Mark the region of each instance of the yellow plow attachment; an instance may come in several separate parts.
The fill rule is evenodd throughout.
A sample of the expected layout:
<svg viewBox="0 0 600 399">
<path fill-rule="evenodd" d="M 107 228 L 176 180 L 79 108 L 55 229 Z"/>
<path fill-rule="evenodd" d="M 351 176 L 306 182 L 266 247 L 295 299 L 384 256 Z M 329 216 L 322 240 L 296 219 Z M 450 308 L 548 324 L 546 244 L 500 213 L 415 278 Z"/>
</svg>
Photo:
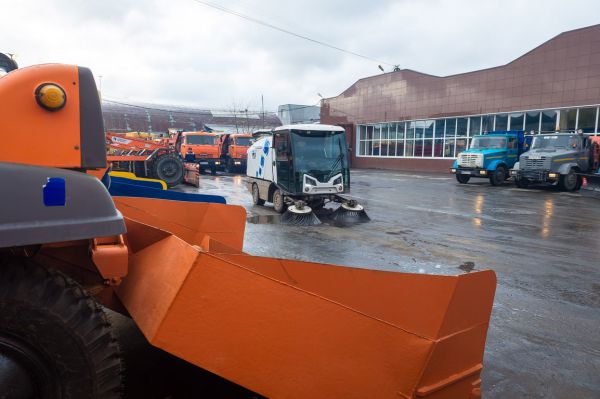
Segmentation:
<svg viewBox="0 0 600 399">
<path fill-rule="evenodd" d="M 277 398 L 479 398 L 483 354 L 495 289 L 495 274 L 490 270 L 455 276 L 441 276 L 390 272 L 252 256 L 242 252 L 245 211 L 242 207 L 204 203 L 187 203 L 148 199 L 119 197 L 113 199 L 126 219 L 128 231 L 126 240 L 130 250 L 129 273 L 117 290 L 120 299 L 152 345 L 268 397 Z"/>
</svg>

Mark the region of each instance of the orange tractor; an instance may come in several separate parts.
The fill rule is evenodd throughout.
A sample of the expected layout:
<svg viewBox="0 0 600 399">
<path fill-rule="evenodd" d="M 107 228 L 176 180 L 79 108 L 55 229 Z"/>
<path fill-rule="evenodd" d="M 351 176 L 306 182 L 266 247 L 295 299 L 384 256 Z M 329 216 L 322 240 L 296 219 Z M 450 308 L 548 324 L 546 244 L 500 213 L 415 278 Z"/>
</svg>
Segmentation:
<svg viewBox="0 0 600 399">
<path fill-rule="evenodd" d="M 252 135 L 248 133 L 236 133 L 232 134 L 222 134 L 220 137 L 221 157 L 223 161 L 224 167 L 227 172 L 238 172 L 245 173 L 247 165 L 247 151 L 253 141 Z"/>
<path fill-rule="evenodd" d="M 181 183 L 184 177 L 184 167 L 183 162 L 175 150 L 163 141 L 157 142 L 148 139 L 140 138 L 128 137 L 124 134 L 106 132 L 106 143 L 109 149 L 108 160 L 111 164 L 113 170 L 130 172 L 139 177 L 159 179 L 164 181 L 168 187 L 173 187 Z"/>
<path fill-rule="evenodd" d="M 148 198 L 112 197 L 98 177 L 106 172 L 105 138 L 99 97 L 89 68 L 49 64 L 15 70 L 0 78 L 0 98 L 7 99 L 0 108 L 0 188 L 0 391 L 3 397 L 68 398 L 119 398 L 124 367 L 103 306 L 133 318 L 151 345 L 270 398 L 479 398 L 483 354 L 495 289 L 494 271 L 480 271 L 454 276 L 407 274 L 255 256 L 242 252 L 246 213 L 243 207 L 212 203 L 168 201 Z"/>
</svg>

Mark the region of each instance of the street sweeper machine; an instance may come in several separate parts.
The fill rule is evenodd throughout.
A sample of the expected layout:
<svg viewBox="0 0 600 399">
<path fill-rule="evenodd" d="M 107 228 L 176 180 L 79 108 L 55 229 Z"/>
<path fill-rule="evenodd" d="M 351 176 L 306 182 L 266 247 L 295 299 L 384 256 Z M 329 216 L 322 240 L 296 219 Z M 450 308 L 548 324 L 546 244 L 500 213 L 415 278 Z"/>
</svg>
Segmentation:
<svg viewBox="0 0 600 399">
<path fill-rule="evenodd" d="M 495 289 L 495 273 L 489 270 L 453 276 L 401 273 L 255 256 L 242 252 L 246 209 L 216 201 L 196 202 L 112 195 L 98 177 L 105 176 L 107 164 L 102 112 L 93 76 L 88 68 L 51 64 L 13 70 L 0 78 L 0 135 L 4 139 L 0 153 L 0 398 L 119 398 L 126 368 L 104 307 L 131 317 L 151 345 L 269 398 L 379 398 L 479 399 L 484 348 Z M 346 189 L 348 178 L 344 138 L 337 127 L 283 128 L 275 132 L 277 155 L 283 159 L 277 168 L 265 168 L 271 142 L 253 150 L 262 170 L 275 170 L 280 191 L 294 200 L 307 188 L 334 196 Z M 314 166 L 301 166 L 299 158 L 319 149 L 328 155 Z"/>
<path fill-rule="evenodd" d="M 248 184 L 255 205 L 262 205 L 267 201 L 272 203 L 275 211 L 283 213 L 282 222 L 292 224 L 308 225 L 322 223 L 313 211 L 319 211 L 328 203 L 338 203 L 338 208 L 327 216 L 335 222 L 364 222 L 369 220 L 364 208 L 354 200 L 344 197 L 350 190 L 350 173 L 348 161 L 348 149 L 343 128 L 337 126 L 316 124 L 300 124 L 279 127 L 270 132 L 260 131 L 256 133 L 256 141 L 248 150 L 248 164 L 247 168 Z"/>
</svg>

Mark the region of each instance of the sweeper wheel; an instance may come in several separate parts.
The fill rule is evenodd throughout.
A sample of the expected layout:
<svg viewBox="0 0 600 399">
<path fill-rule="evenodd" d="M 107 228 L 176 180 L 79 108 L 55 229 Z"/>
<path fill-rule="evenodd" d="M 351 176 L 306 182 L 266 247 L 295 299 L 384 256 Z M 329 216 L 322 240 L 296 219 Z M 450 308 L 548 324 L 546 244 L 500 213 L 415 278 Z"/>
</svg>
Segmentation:
<svg viewBox="0 0 600 399">
<path fill-rule="evenodd" d="M 317 225 L 322 224 L 318 217 L 314 214 L 313 210 L 302 201 L 298 201 L 293 205 L 289 206 L 286 212 L 282 215 L 281 219 L 281 223 L 290 225 L 307 226 L 313 225 Z"/>
<path fill-rule="evenodd" d="M 361 223 L 370 221 L 370 219 L 364 210 L 364 207 L 356 202 L 354 199 L 350 201 L 344 202 L 331 214 L 330 219 L 335 223 L 340 225 L 344 225 L 357 223 Z"/>
</svg>

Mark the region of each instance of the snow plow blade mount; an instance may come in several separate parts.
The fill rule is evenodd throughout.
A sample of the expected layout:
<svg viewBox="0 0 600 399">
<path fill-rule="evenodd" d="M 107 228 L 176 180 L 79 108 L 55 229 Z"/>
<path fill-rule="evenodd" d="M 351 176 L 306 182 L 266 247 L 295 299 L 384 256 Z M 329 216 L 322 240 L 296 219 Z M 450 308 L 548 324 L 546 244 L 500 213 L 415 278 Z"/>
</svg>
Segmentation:
<svg viewBox="0 0 600 399">
<path fill-rule="evenodd" d="M 125 217 L 128 229 L 127 240 L 131 252 L 128 275 L 118 289 L 119 297 L 150 343 L 189 362 L 270 398 L 479 398 L 483 354 L 495 289 L 495 275 L 492 270 L 453 276 L 407 274 L 252 256 L 241 252 L 246 211 L 238 206 L 201 203 L 170 203 L 158 200 L 120 197 L 114 201 Z"/>
</svg>

